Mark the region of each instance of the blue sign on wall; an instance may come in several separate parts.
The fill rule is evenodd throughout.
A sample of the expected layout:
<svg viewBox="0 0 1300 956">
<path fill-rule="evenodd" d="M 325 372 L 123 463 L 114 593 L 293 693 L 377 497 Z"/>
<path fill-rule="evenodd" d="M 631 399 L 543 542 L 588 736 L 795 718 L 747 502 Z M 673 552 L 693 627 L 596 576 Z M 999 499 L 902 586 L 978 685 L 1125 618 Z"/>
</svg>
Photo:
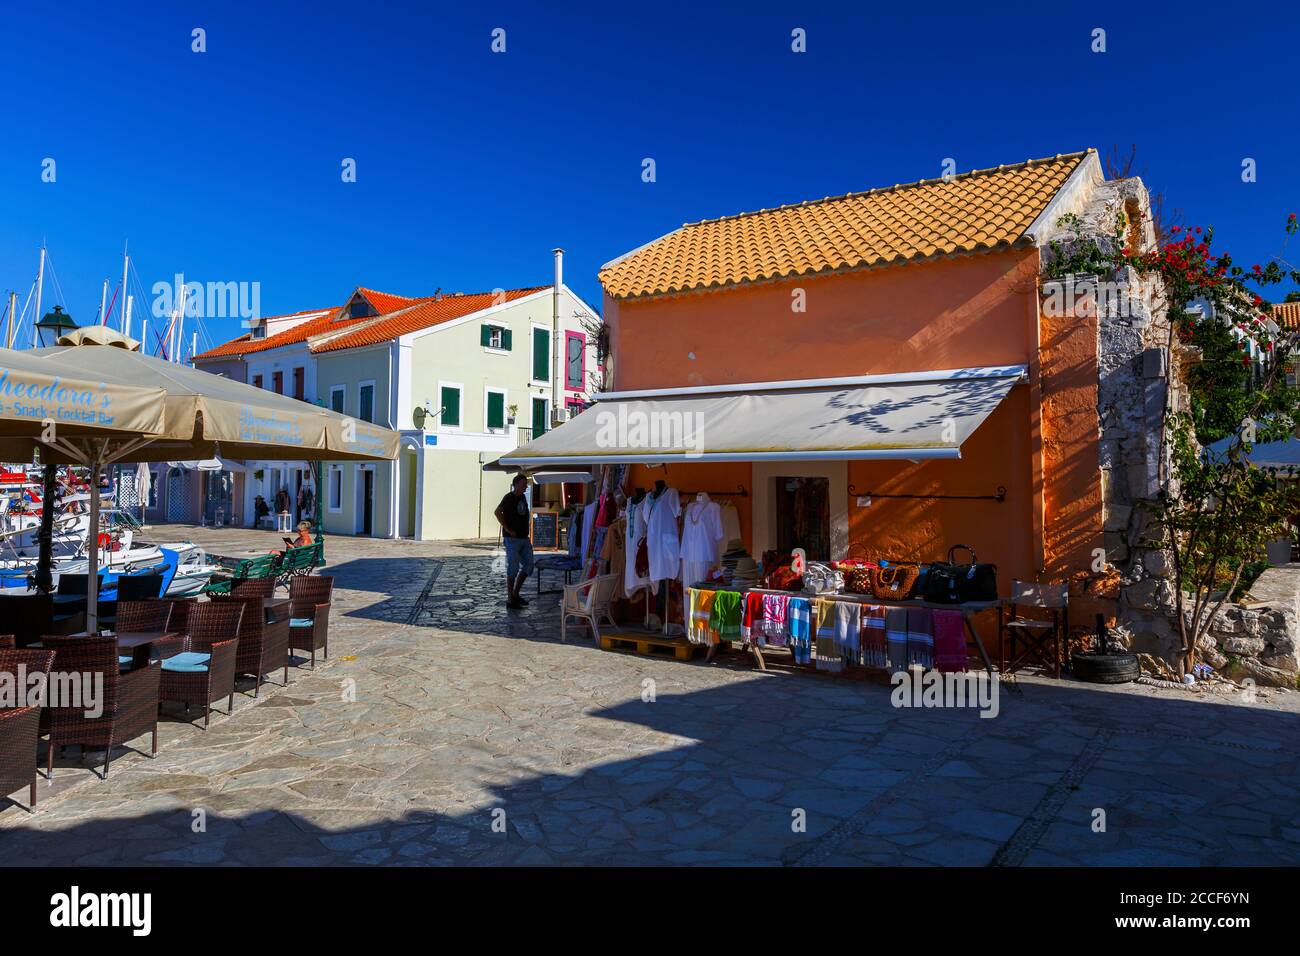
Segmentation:
<svg viewBox="0 0 1300 956">
<path fill-rule="evenodd" d="M 436 434 L 429 434 L 425 436 L 425 442 L 426 446 L 436 446 L 438 437 Z"/>
</svg>

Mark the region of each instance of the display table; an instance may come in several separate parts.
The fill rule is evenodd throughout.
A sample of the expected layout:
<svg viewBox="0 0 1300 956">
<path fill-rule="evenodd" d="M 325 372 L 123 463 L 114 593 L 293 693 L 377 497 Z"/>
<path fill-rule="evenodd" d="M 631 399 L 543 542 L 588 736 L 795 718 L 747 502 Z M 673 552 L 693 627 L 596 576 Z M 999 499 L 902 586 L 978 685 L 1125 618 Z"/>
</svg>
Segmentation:
<svg viewBox="0 0 1300 956">
<path fill-rule="evenodd" d="M 994 672 L 992 663 L 982 640 L 972 624 L 974 615 L 1003 607 L 1002 599 L 954 604 L 931 602 L 919 599 L 893 600 L 879 598 L 874 596 L 847 592 L 820 594 L 810 594 L 761 588 L 751 588 L 735 589 L 719 587 L 714 590 L 736 590 L 743 596 L 749 593 L 770 594 L 781 594 L 813 600 L 851 601 L 859 604 L 889 607 L 920 608 L 961 612 L 968 637 L 967 646 L 974 646 L 991 679 Z M 757 644 L 747 643 L 746 647 L 752 651 L 761 669 L 766 670 L 766 664 L 761 649 Z M 709 647 L 706 662 L 712 659 L 718 645 L 714 644 Z"/>
</svg>

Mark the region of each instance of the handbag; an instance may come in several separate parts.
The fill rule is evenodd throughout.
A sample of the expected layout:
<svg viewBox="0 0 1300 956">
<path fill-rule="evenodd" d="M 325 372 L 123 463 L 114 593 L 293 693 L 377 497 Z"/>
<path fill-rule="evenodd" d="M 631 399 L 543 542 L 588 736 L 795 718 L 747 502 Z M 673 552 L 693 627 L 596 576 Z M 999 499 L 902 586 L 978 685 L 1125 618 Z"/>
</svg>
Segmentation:
<svg viewBox="0 0 1300 956">
<path fill-rule="evenodd" d="M 968 546 L 958 544 L 949 549 L 947 562 L 939 562 L 931 565 L 927 576 L 924 594 L 927 601 L 952 604 L 968 602 L 997 600 L 996 564 L 979 563 L 975 552 Z M 970 558 L 969 563 L 956 563 L 956 553 L 960 550 L 967 552 Z"/>
<path fill-rule="evenodd" d="M 875 569 L 872 576 L 872 594 L 882 599 L 895 600 L 903 600 L 911 597 L 921 570 L 917 564 L 902 563 L 900 564 L 891 564 Z"/>
<path fill-rule="evenodd" d="M 873 572 L 879 569 L 877 565 L 863 564 L 849 567 L 842 566 L 837 569 L 843 572 L 845 584 L 844 588 L 847 592 L 868 595 L 872 594 L 873 580 Z"/>
<path fill-rule="evenodd" d="M 792 568 L 793 556 L 788 553 L 784 553 L 774 550 L 763 552 L 762 559 L 762 566 L 764 570 L 763 587 L 773 590 L 798 591 L 803 587 L 803 579 L 801 575 L 795 574 Z"/>
<path fill-rule="evenodd" d="M 845 583 L 844 574 L 824 564 L 816 562 L 808 562 L 803 578 L 803 591 L 808 594 L 815 594 L 836 593 L 843 589 Z"/>
</svg>

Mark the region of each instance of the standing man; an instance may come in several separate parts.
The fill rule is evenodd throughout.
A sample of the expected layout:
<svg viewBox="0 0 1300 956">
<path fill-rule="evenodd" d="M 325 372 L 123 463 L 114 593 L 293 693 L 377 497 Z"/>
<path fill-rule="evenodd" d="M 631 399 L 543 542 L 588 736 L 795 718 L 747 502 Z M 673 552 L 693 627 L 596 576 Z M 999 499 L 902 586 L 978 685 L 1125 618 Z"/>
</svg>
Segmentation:
<svg viewBox="0 0 1300 956">
<path fill-rule="evenodd" d="M 525 475 L 518 473 L 511 482 L 511 489 L 502 499 L 494 513 L 501 527 L 507 558 L 507 609 L 523 609 L 528 603 L 520 594 L 521 587 L 534 568 L 534 557 L 530 539 L 530 517 L 528 501 L 525 494 L 528 482 Z"/>
</svg>

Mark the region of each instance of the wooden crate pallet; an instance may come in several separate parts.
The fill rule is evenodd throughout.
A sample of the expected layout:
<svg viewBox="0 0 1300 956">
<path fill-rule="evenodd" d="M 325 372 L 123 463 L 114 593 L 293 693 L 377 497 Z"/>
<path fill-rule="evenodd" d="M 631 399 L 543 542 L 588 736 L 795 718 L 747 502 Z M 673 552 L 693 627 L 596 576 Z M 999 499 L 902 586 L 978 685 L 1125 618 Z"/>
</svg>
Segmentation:
<svg viewBox="0 0 1300 956">
<path fill-rule="evenodd" d="M 689 661 L 700 651 L 704 650 L 703 646 L 692 644 L 681 638 L 673 638 L 658 634 L 639 632 L 601 633 L 600 645 L 604 650 L 652 656 L 672 657 L 678 660 Z"/>
</svg>

